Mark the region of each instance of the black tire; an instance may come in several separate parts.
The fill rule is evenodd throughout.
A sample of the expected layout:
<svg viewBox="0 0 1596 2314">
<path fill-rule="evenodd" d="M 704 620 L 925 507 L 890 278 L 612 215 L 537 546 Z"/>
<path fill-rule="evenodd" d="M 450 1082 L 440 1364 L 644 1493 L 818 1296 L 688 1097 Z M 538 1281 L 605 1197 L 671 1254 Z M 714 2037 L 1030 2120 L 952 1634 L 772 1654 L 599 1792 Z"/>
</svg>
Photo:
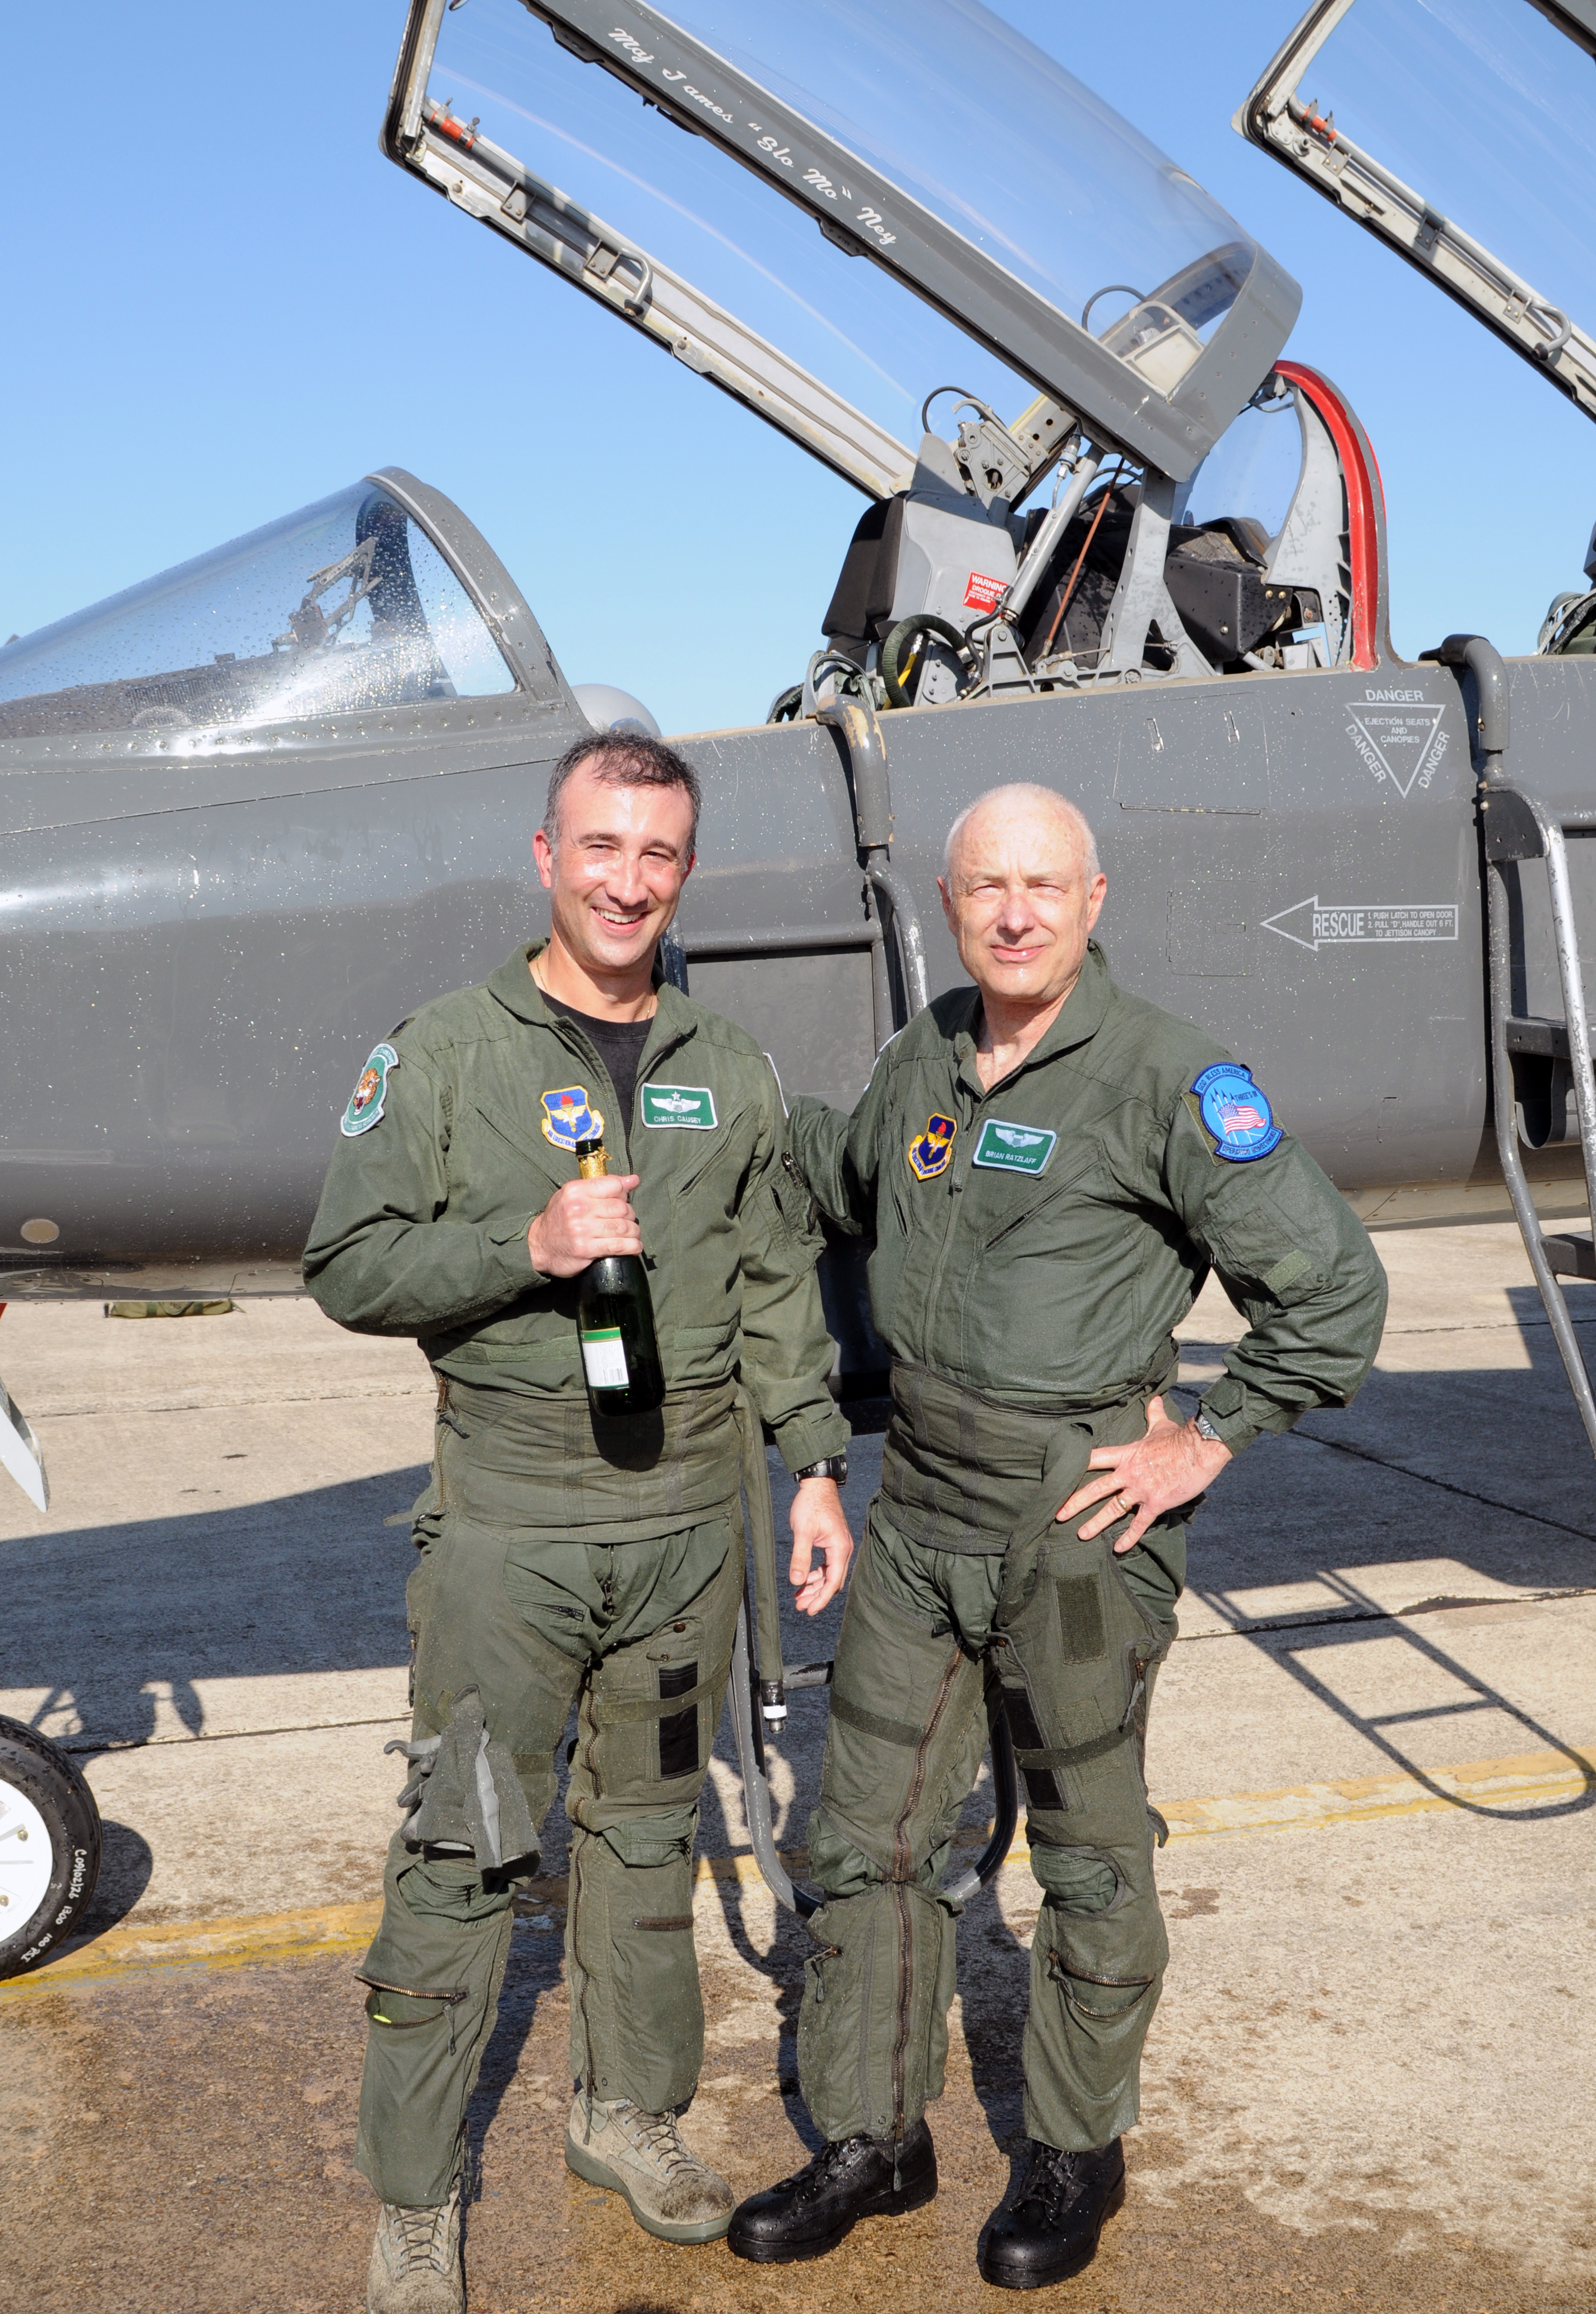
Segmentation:
<svg viewBox="0 0 1596 2314">
<path fill-rule="evenodd" d="M 18 1722 L 0 1716 L 0 1977 L 19 1974 L 50 1958 L 86 1910 L 95 1889 L 101 1859 L 101 1827 L 93 1795 L 73 1762 L 55 1745 Z M 39 1840 L 40 1821 L 50 1845 L 48 1879 L 40 1891 L 39 1866 L 24 1844 Z M 19 1902 L 28 1907 L 26 1919 L 17 1918 Z"/>
</svg>

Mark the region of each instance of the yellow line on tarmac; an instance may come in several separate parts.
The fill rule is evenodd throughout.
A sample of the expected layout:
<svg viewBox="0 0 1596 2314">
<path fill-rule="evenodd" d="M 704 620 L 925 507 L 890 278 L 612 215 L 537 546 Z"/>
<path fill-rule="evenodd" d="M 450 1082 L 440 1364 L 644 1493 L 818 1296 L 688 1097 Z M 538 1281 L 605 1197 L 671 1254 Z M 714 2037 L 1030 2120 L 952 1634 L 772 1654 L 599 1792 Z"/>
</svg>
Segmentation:
<svg viewBox="0 0 1596 2314">
<path fill-rule="evenodd" d="M 1461 1808 L 1510 1815 L 1596 1797 L 1596 1745 L 1570 1746 L 1565 1749 L 1512 1755 L 1415 1773 L 1307 1783 L 1274 1790 L 1171 1802 L 1161 1806 L 1172 1840 L 1249 1834 L 1267 1831 L 1314 1828 L 1331 1824 L 1377 1820 Z"/>
<path fill-rule="evenodd" d="M 1161 1803 L 1172 1841 L 1318 1828 L 1334 1824 L 1380 1821 L 1461 1808 L 1510 1816 L 1596 1797 L 1595 1744 L 1465 1763 L 1424 1772 L 1344 1780 Z M 109 1983 L 155 1971 L 228 1969 L 360 1952 L 375 1935 L 382 1906 L 372 1902 L 268 1914 L 151 1925 L 130 1924 L 65 1947 L 60 1956 L 30 1974 L 0 1985 L 0 2000 Z M 754 1857 L 745 1853 L 696 1859 L 696 1885 L 756 1883 L 760 1877 Z M 567 1882 L 551 1877 L 529 1883 L 527 1894 L 552 1907 L 565 1903 Z M 808 1870 L 806 1850 L 782 1851 L 788 1870 L 799 1878 Z M 966 1850 L 983 1846 L 987 1833 L 970 1828 L 956 1842 Z M 1007 1863 L 1026 1862 L 1029 1850 L 1022 1841 L 1010 1850 Z"/>
</svg>

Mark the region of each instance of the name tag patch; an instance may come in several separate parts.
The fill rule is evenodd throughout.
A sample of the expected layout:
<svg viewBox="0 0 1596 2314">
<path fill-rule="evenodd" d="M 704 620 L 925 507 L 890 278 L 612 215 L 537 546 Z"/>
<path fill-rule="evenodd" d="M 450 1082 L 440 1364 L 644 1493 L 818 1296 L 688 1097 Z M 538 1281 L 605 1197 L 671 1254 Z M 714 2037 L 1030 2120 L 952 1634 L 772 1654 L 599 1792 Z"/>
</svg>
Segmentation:
<svg viewBox="0 0 1596 2314">
<path fill-rule="evenodd" d="M 702 1087 L 679 1086 L 650 1082 L 641 1087 L 641 1121 L 646 1127 L 698 1130 L 715 1130 L 718 1120 L 711 1090 Z"/>
<path fill-rule="evenodd" d="M 989 1117 L 983 1122 L 971 1161 L 975 1166 L 1039 1175 L 1045 1170 L 1058 1136 L 1054 1131 Z"/>
<path fill-rule="evenodd" d="M 1234 1161 L 1246 1161 L 1269 1154 L 1283 1138 L 1283 1129 L 1275 1124 L 1267 1097 L 1253 1081 L 1249 1070 L 1237 1063 L 1226 1062 L 1212 1065 L 1199 1075 L 1191 1089 L 1199 1104 L 1202 1120 L 1215 1143 L 1215 1155 Z"/>
<path fill-rule="evenodd" d="M 385 1042 L 375 1047 L 339 1123 L 343 1135 L 353 1138 L 375 1127 L 383 1117 L 389 1073 L 399 1065 L 399 1057 L 391 1045 Z"/>
<path fill-rule="evenodd" d="M 585 1140 L 603 1140 L 604 1129 L 603 1115 L 592 1108 L 586 1089 L 580 1085 L 544 1091 L 541 1096 L 542 1109 L 542 1130 L 553 1147 L 573 1153 L 578 1142 Z"/>
</svg>

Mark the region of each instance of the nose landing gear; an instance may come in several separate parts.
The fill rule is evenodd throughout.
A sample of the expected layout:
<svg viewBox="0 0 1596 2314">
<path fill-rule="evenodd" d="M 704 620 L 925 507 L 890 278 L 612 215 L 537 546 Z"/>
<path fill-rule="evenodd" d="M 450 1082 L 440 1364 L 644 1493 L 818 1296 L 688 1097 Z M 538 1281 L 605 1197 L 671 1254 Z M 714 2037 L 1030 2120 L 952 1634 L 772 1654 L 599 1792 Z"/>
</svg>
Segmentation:
<svg viewBox="0 0 1596 2314">
<path fill-rule="evenodd" d="M 101 1869 L 101 1824 L 92 1791 L 68 1755 L 21 1723 L 0 1717 L 0 1977 L 22 1974 L 53 1956 L 87 1910 Z"/>
</svg>

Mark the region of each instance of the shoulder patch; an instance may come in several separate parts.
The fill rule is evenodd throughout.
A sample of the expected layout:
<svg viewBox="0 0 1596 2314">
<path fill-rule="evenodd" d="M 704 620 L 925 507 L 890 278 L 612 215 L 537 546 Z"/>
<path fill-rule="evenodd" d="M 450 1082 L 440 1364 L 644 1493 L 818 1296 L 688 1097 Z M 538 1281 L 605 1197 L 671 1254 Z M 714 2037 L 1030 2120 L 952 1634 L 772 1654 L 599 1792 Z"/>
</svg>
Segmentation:
<svg viewBox="0 0 1596 2314">
<path fill-rule="evenodd" d="M 339 1121 L 340 1133 L 353 1138 L 375 1127 L 384 1116 L 388 1079 L 392 1070 L 400 1065 L 399 1057 L 392 1045 L 384 1041 L 374 1048 Z"/>
<path fill-rule="evenodd" d="M 1198 1075 L 1190 1090 L 1203 1124 L 1214 1144 L 1214 1156 L 1236 1162 L 1248 1161 L 1270 1153 L 1283 1138 L 1283 1130 L 1275 1124 L 1268 1100 L 1245 1066 L 1231 1061 L 1212 1064 Z"/>
</svg>

